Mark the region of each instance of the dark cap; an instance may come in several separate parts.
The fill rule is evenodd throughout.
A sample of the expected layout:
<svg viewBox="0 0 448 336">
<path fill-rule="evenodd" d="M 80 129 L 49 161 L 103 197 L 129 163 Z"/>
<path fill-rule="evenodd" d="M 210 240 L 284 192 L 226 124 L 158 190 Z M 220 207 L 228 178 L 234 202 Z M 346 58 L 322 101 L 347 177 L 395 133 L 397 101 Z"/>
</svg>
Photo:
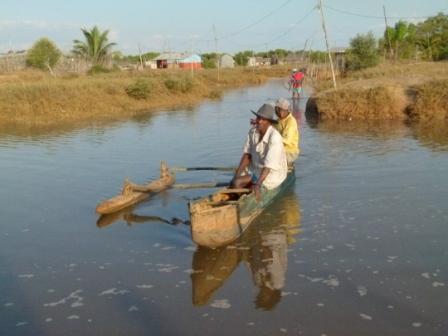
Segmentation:
<svg viewBox="0 0 448 336">
<path fill-rule="evenodd" d="M 274 105 L 273 107 L 271 104 L 265 103 L 259 108 L 257 112 L 256 112 L 252 110 L 250 111 L 253 113 L 257 116 L 263 119 L 265 119 L 270 121 L 273 123 L 277 123 L 277 120 L 274 119 L 275 113 Z"/>
</svg>

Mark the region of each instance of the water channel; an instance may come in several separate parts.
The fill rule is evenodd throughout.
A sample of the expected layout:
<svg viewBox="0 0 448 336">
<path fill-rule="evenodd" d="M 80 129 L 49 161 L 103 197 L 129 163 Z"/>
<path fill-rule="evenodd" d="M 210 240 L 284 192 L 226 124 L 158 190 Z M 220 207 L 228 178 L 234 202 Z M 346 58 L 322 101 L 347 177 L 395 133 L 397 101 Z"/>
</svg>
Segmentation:
<svg viewBox="0 0 448 336">
<path fill-rule="evenodd" d="M 221 101 L 208 101 L 189 109 L 162 111 L 131 120 L 81 128 L 38 131 L 0 128 L 0 335 L 294 335 L 448 335 L 448 126 L 440 123 L 430 126 L 386 122 L 372 123 L 337 122 L 315 123 L 305 117 L 305 98 L 293 107 L 301 131 L 301 155 L 297 164 L 295 185 L 257 219 L 240 240 L 227 247 L 213 250 L 196 246 L 191 240 L 189 226 L 182 223 L 188 219 L 187 200 L 210 193 L 211 189 L 170 190 L 102 222 L 95 213 L 97 203 L 118 193 L 126 176 L 138 184 L 157 177 L 161 159 L 171 166 L 233 166 L 238 163 L 252 113 L 263 103 L 287 94 L 280 81 L 273 80 L 260 87 L 242 88 L 228 92 Z M 178 183 L 230 181 L 229 172 L 178 172 Z"/>
</svg>

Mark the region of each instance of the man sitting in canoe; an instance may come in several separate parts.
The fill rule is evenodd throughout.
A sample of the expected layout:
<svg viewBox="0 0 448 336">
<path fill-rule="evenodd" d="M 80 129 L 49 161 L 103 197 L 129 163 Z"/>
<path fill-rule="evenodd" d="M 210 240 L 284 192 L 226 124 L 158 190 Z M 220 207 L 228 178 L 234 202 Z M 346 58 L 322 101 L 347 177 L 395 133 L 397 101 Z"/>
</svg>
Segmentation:
<svg viewBox="0 0 448 336">
<path fill-rule="evenodd" d="M 261 187 L 268 189 L 273 189 L 280 185 L 285 179 L 287 175 L 287 162 L 281 134 L 271 125 L 277 123 L 274 119 L 275 110 L 273 106 L 269 104 L 263 104 L 257 112 L 251 111 L 256 115 L 255 126 L 251 128 L 248 134 L 241 159 L 231 184 L 235 188 L 241 188 L 252 187 L 258 200 L 259 198 Z M 249 168 L 250 174 L 247 173 L 247 168 Z"/>
<path fill-rule="evenodd" d="M 288 165 L 292 165 L 297 158 L 299 154 L 299 134 L 297 122 L 290 112 L 290 105 L 289 101 L 283 98 L 279 98 L 275 104 L 275 112 L 278 118 L 278 122 L 275 126 L 276 128 L 282 136 L 286 154 Z"/>
</svg>

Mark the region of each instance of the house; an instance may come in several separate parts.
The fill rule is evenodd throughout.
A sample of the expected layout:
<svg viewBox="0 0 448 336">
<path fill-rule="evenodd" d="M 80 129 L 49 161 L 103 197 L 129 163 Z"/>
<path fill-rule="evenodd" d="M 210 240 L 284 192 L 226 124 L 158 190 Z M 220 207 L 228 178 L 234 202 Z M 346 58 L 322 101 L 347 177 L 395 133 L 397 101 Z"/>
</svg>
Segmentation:
<svg viewBox="0 0 448 336">
<path fill-rule="evenodd" d="M 345 65 L 346 61 L 345 56 L 347 49 L 348 48 L 341 47 L 337 47 L 335 48 L 331 48 L 330 51 L 333 57 L 334 65 L 335 63 L 335 68 L 339 70 L 339 71 L 343 71 L 345 69 Z"/>
<path fill-rule="evenodd" d="M 232 56 L 228 54 L 223 54 L 220 56 L 219 63 L 219 67 L 222 68 L 234 68 L 235 64 L 235 62 Z"/>
<path fill-rule="evenodd" d="M 151 69 L 157 69 L 157 62 L 153 60 L 146 60 L 144 63 L 145 67 Z"/>
<path fill-rule="evenodd" d="M 256 65 L 256 57 L 249 57 L 248 59 L 247 66 L 251 67 L 255 67 Z"/>
<path fill-rule="evenodd" d="M 202 67 L 202 57 L 196 54 L 192 54 L 180 60 L 179 61 L 179 68 L 186 69 L 201 69 Z"/>
<path fill-rule="evenodd" d="M 0 53 L 0 71 L 3 72 L 10 72 L 24 69 L 26 66 L 26 62 L 27 52 L 26 50 L 16 51 L 12 51 L 12 50 L 5 53 Z"/>
<path fill-rule="evenodd" d="M 271 64 L 271 58 L 255 57 L 249 57 L 247 65 L 251 67 L 270 66 Z"/>
<path fill-rule="evenodd" d="M 282 61 L 285 64 L 296 65 L 304 62 L 304 54 L 292 53 L 291 53 L 284 57 Z"/>
<path fill-rule="evenodd" d="M 151 61 L 156 61 L 157 68 L 161 69 L 164 68 L 178 68 L 195 69 L 202 68 L 202 60 L 200 56 L 196 54 L 176 53 L 163 53 L 158 56 Z"/>
</svg>

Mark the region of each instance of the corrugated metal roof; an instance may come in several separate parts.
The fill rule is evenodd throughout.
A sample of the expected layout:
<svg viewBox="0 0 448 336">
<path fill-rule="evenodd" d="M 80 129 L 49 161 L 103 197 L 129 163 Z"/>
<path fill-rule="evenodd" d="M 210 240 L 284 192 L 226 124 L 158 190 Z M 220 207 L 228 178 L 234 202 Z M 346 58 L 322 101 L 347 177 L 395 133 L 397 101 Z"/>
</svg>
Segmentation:
<svg viewBox="0 0 448 336">
<path fill-rule="evenodd" d="M 187 57 L 180 60 L 179 62 L 182 63 L 201 63 L 202 61 L 201 57 L 200 56 L 196 54 L 194 54 L 187 56 Z"/>
<path fill-rule="evenodd" d="M 184 60 L 192 57 L 196 63 L 199 59 L 199 63 L 201 61 L 201 57 L 200 56 L 196 54 L 178 53 L 174 53 L 169 52 L 171 53 L 163 53 L 159 55 L 156 58 L 152 59 L 156 61 L 159 60 L 178 61 Z"/>
<path fill-rule="evenodd" d="M 346 47 L 333 47 L 335 48 L 331 48 L 330 51 L 330 52 L 335 53 L 345 53 L 347 49 Z"/>
</svg>

